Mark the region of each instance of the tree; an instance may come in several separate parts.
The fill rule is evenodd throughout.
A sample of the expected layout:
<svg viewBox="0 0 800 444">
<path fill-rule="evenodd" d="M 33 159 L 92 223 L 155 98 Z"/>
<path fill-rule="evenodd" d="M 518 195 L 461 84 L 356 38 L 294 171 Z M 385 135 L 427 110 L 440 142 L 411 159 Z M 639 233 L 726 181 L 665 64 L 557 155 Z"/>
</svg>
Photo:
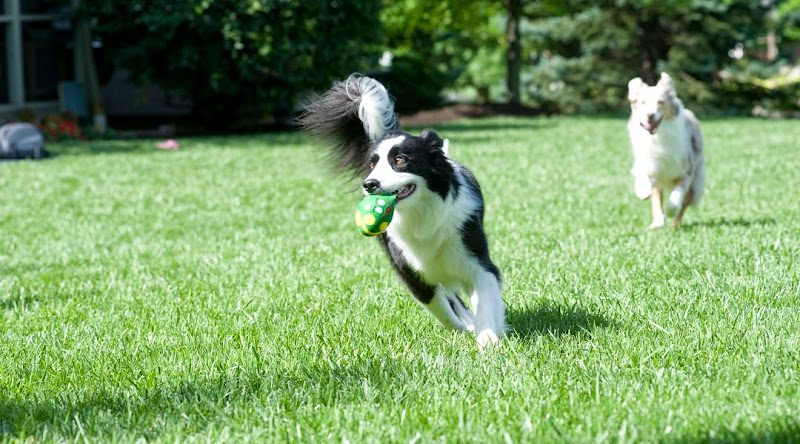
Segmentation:
<svg viewBox="0 0 800 444">
<path fill-rule="evenodd" d="M 279 111 L 289 112 L 297 99 L 304 92 L 328 87 L 331 81 L 369 66 L 372 60 L 377 60 L 380 0 L 132 0 L 97 0 L 83 12 L 96 20 L 95 32 L 103 38 L 105 47 L 116 63 L 128 69 L 136 81 L 157 84 L 168 90 L 181 93 L 191 99 L 195 116 L 208 127 L 228 127 L 259 122 L 269 113 Z"/>
<path fill-rule="evenodd" d="M 749 0 L 604 0 L 599 2 L 586 0 L 549 0 L 530 4 L 523 12 L 530 21 L 527 44 L 540 53 L 540 63 L 532 69 L 532 80 L 528 85 L 528 92 L 535 101 L 554 103 L 559 110 L 585 112 L 623 110 L 625 84 L 630 77 L 640 76 L 651 83 L 657 79 L 659 71 L 669 70 L 681 85 L 682 95 L 692 97 L 693 101 L 707 102 L 712 96 L 707 86 L 719 78 L 720 71 L 731 62 L 728 52 L 738 43 L 752 41 L 765 34 L 766 18 L 769 8 L 762 3 Z"/>
<path fill-rule="evenodd" d="M 778 18 L 782 32 L 784 38 L 795 41 L 800 40 L 800 0 L 791 0 L 777 1 L 774 3 L 778 3 L 777 8 Z"/>
<path fill-rule="evenodd" d="M 75 43 L 74 47 L 77 55 L 76 59 L 81 65 L 78 72 L 83 73 L 84 80 L 87 85 L 88 96 L 91 107 L 94 126 L 95 130 L 101 134 L 106 132 L 107 128 L 107 122 L 104 103 L 100 88 L 96 64 L 94 58 L 91 43 L 91 32 L 89 24 L 85 17 L 79 16 L 75 28 Z M 72 0 L 72 5 L 76 10 L 81 9 L 86 7 L 85 0 Z"/>
<path fill-rule="evenodd" d="M 506 30 L 505 34 L 507 46 L 506 60 L 507 80 L 507 85 L 509 92 L 509 103 L 518 107 L 521 103 L 521 87 L 520 83 L 521 65 L 521 60 L 520 25 L 522 13 L 522 0 L 504 0 L 507 18 L 506 23 Z"/>
<path fill-rule="evenodd" d="M 397 105 L 402 112 L 439 105 L 443 88 L 455 85 L 482 88 L 491 80 L 475 72 L 483 68 L 476 65 L 477 60 L 488 60 L 492 51 L 502 45 L 502 37 L 496 21 L 501 11 L 501 4 L 495 0 L 385 0 L 381 15 L 386 45 L 395 57 L 386 79 L 391 91 L 398 97 Z"/>
</svg>

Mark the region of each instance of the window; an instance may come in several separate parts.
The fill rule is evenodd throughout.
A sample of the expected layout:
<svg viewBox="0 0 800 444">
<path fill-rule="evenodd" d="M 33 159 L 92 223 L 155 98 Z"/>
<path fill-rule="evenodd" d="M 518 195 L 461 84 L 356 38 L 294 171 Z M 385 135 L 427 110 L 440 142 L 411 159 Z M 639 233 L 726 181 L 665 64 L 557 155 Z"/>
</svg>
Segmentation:
<svg viewBox="0 0 800 444">
<path fill-rule="evenodd" d="M 70 35 L 60 36 L 61 32 L 54 29 L 52 21 L 37 21 L 35 22 L 23 22 L 22 27 L 25 95 L 25 101 L 52 101 L 58 99 L 58 82 L 73 78 L 72 54 L 64 42 L 70 42 Z"/>
<path fill-rule="evenodd" d="M 67 20 L 60 19 L 58 14 L 64 2 L 57 0 L 0 0 L 0 107 L 13 108 L 32 106 L 51 106 L 58 98 L 58 82 L 74 79 L 71 23 Z"/>
<path fill-rule="evenodd" d="M 2 65 L 0 65 L 0 104 L 5 104 L 9 102 L 9 89 L 8 68 L 9 64 L 7 63 L 8 59 L 7 40 L 6 36 L 7 32 L 7 25 L 3 24 L 0 24 L 0 61 L 2 61 Z"/>
<path fill-rule="evenodd" d="M 58 12 L 58 7 L 54 6 L 55 1 L 41 0 L 21 0 L 21 14 L 53 14 Z"/>
</svg>

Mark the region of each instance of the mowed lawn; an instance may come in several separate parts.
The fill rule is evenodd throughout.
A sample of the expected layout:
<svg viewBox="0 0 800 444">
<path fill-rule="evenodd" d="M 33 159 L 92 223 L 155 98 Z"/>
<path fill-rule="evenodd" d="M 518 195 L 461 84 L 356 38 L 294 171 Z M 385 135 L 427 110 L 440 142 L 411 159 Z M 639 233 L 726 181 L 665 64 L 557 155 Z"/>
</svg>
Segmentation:
<svg viewBox="0 0 800 444">
<path fill-rule="evenodd" d="M 360 236 L 352 220 L 356 184 L 328 172 L 319 146 L 297 133 L 184 139 L 179 152 L 157 151 L 154 141 L 106 141 L 51 146 L 57 156 L 42 162 L 0 163 L 0 441 L 99 441 L 414 442 L 799 441 L 800 427 L 800 121 L 706 120 L 707 193 L 701 207 L 689 209 L 682 230 L 648 231 L 649 203 L 634 199 L 624 119 L 562 118 L 498 118 L 435 125 L 451 142 L 451 156 L 469 165 L 481 182 L 487 202 L 486 226 L 494 260 L 502 271 L 510 331 L 501 347 L 480 353 L 470 334 L 446 331 L 415 303 L 395 278 L 376 241 Z"/>
</svg>

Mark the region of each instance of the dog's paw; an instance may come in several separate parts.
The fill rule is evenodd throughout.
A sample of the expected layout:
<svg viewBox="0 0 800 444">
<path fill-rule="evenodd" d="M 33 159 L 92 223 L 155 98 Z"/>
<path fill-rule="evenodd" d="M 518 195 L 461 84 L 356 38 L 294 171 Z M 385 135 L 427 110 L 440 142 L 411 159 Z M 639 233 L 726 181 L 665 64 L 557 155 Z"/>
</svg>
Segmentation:
<svg viewBox="0 0 800 444">
<path fill-rule="evenodd" d="M 495 344 L 499 345 L 500 339 L 498 333 L 491 329 L 486 329 L 481 331 L 477 334 L 476 339 L 478 343 L 480 349 L 483 350 L 491 344 Z"/>
<path fill-rule="evenodd" d="M 663 228 L 665 226 L 665 222 L 664 218 L 659 218 L 661 219 L 654 219 L 650 225 L 647 227 L 651 230 L 655 230 Z"/>
<path fill-rule="evenodd" d="M 634 179 L 634 192 L 637 198 L 641 200 L 647 199 L 651 196 L 653 185 L 649 178 L 640 176 Z"/>
<path fill-rule="evenodd" d="M 665 210 L 668 217 L 674 217 L 677 213 L 683 202 L 683 193 L 679 190 L 676 189 L 671 192 L 667 202 Z"/>
</svg>

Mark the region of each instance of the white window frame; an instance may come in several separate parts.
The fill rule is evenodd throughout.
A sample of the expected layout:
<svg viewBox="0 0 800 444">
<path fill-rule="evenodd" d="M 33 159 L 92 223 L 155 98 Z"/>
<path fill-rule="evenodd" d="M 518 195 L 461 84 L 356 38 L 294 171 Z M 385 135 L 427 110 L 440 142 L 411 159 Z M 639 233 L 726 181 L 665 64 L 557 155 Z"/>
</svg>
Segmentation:
<svg viewBox="0 0 800 444">
<path fill-rule="evenodd" d="M 33 110 L 52 109 L 58 107 L 58 101 L 25 101 L 24 61 L 22 51 L 23 46 L 22 37 L 22 27 L 23 23 L 39 21 L 51 21 L 57 18 L 57 14 L 21 14 L 21 0 L 0 0 L 5 3 L 5 12 L 0 15 L 0 24 L 5 27 L 7 47 L 7 58 L 0 66 L 6 65 L 8 72 L 9 103 L 0 103 L 0 112 L 29 108 Z"/>
</svg>

